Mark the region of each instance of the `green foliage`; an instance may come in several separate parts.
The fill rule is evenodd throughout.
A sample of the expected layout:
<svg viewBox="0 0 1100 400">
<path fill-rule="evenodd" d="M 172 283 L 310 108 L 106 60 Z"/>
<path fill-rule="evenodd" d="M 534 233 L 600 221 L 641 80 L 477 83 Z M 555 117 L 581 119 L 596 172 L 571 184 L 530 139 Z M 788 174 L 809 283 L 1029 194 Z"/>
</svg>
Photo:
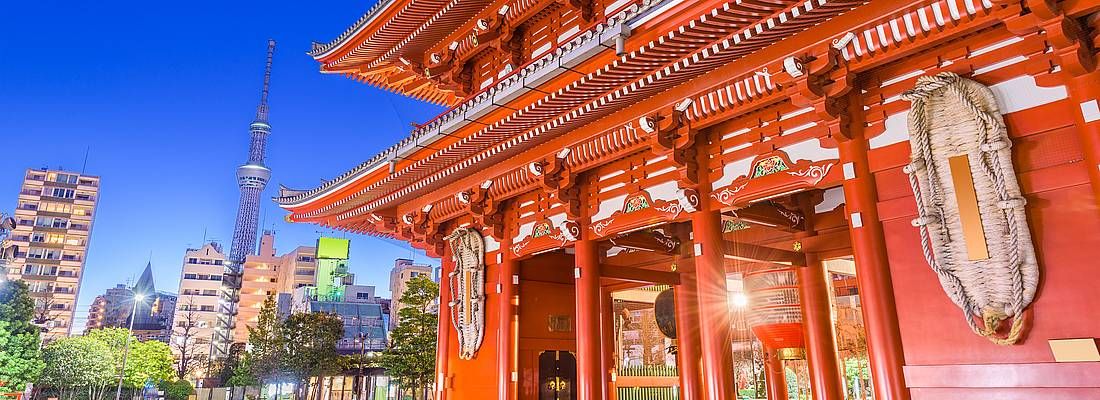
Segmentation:
<svg viewBox="0 0 1100 400">
<path fill-rule="evenodd" d="M 250 354 L 245 353 L 231 370 L 230 375 L 226 381 L 226 386 L 233 387 L 239 387 L 256 386 L 260 384 L 259 381 L 253 373 L 252 363 Z"/>
<path fill-rule="evenodd" d="M 8 331 L 13 335 L 17 335 L 25 333 L 33 333 L 37 335 L 41 331 L 30 323 L 34 317 L 34 304 L 33 300 L 30 296 L 27 284 L 21 280 L 0 282 L 0 321 L 4 321 L 9 323 Z"/>
<path fill-rule="evenodd" d="M 344 366 L 339 363 L 342 359 L 336 349 L 336 344 L 343 335 L 343 322 L 338 316 L 328 313 L 316 312 L 314 313 L 296 313 L 289 316 L 281 325 L 280 330 L 286 351 L 283 366 L 288 376 L 302 389 L 310 377 L 334 374 L 342 370 Z"/>
<path fill-rule="evenodd" d="M 337 373 L 345 367 L 344 358 L 337 353 L 336 344 L 343 335 L 343 321 L 336 315 L 325 313 L 297 313 L 280 322 L 274 297 L 268 297 L 261 309 L 256 326 L 249 328 L 248 352 L 241 355 L 230 371 L 227 384 L 231 386 L 249 386 L 265 383 L 295 382 L 300 390 L 305 388 L 309 378 Z"/>
<path fill-rule="evenodd" d="M 281 334 L 281 324 L 276 311 L 277 305 L 274 296 L 269 296 L 265 301 L 258 316 L 258 321 L 255 327 L 248 327 L 249 337 L 248 342 L 250 349 L 246 357 L 249 374 L 253 379 L 261 383 L 271 383 L 278 382 L 282 375 L 282 361 L 285 355 L 285 348 Z M 237 375 L 236 370 L 233 375 Z"/>
<path fill-rule="evenodd" d="M 27 384 L 37 380 L 44 367 L 40 351 L 40 340 L 37 332 L 13 334 L 12 323 L 0 320 L 0 383 L 0 392 L 11 392 L 22 391 Z"/>
<path fill-rule="evenodd" d="M 116 376 L 121 366 L 127 340 L 129 338 L 129 352 L 126 359 L 124 386 L 128 388 L 141 388 L 147 380 L 158 381 L 171 379 L 175 374 L 171 351 L 167 344 L 157 341 L 150 341 L 140 342 L 134 337 L 129 335 L 127 329 L 117 328 L 105 328 L 90 331 L 85 337 L 103 343 L 109 350 L 112 358 L 113 372 Z"/>
<path fill-rule="evenodd" d="M 173 361 L 171 351 L 167 344 L 159 341 L 152 340 L 141 342 L 134 340 L 131 344 L 130 353 L 127 360 L 124 381 L 124 385 L 134 388 L 140 388 L 148 380 L 155 382 L 174 378 Z"/>
<path fill-rule="evenodd" d="M 46 346 L 43 350 L 43 358 L 46 363 L 40 380 L 42 384 L 61 389 L 106 387 L 116 376 L 116 369 L 110 348 L 103 342 L 90 337 L 82 336 L 61 339 Z"/>
<path fill-rule="evenodd" d="M 438 316 L 429 310 L 439 293 L 439 285 L 425 277 L 418 277 L 408 281 L 408 286 L 401 299 L 403 306 L 398 313 L 400 324 L 391 331 L 391 345 L 382 353 L 381 364 L 392 378 L 404 388 L 411 389 L 428 387 L 433 381 L 435 364 L 438 323 Z"/>
<path fill-rule="evenodd" d="M 166 400 L 187 400 L 190 395 L 194 392 L 194 390 L 190 382 L 181 379 L 173 382 L 167 381 L 160 381 L 159 389 L 164 391 L 164 396 Z"/>
<path fill-rule="evenodd" d="M 34 304 L 29 294 L 27 284 L 21 281 L 0 281 L 0 383 L 0 392 L 22 391 L 28 383 L 36 381 L 44 367 L 41 356 L 40 345 L 40 329 L 31 324 L 34 314 Z"/>
</svg>

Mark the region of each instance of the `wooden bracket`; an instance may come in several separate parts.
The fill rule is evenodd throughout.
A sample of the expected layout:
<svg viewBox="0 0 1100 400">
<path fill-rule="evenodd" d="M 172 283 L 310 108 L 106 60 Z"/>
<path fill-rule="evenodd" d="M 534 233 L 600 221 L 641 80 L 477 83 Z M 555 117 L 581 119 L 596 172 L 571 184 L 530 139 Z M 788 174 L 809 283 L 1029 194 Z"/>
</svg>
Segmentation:
<svg viewBox="0 0 1100 400">
<path fill-rule="evenodd" d="M 398 228 L 397 219 L 391 216 L 380 215 L 373 213 L 369 215 L 369 220 L 376 231 L 385 233 L 396 234 L 398 233 Z"/>
<path fill-rule="evenodd" d="M 503 240 L 504 230 L 503 215 L 501 212 L 501 202 L 496 201 L 490 196 L 488 186 L 482 185 L 460 193 L 456 196 L 461 203 L 465 203 L 470 214 L 472 215 L 474 223 L 488 230 L 490 235 L 498 240 Z"/>
<path fill-rule="evenodd" d="M 1001 17 L 1009 31 L 1020 35 L 1040 31 L 1045 37 L 1058 57 L 1063 71 L 1073 76 L 1081 76 L 1095 71 L 1097 66 L 1097 56 L 1095 52 L 1095 44 L 1090 36 L 1093 36 L 1097 27 L 1082 24 L 1076 19 L 1064 13 L 1058 2 L 1043 0 L 1022 0 L 1028 12 L 1006 15 Z M 1094 18 L 1090 21 L 1094 24 L 1098 21 Z"/>
<path fill-rule="evenodd" d="M 789 59 L 785 62 L 787 69 L 784 87 L 793 104 L 804 107 L 813 107 L 818 116 L 822 118 L 828 127 L 831 134 L 838 140 L 852 140 L 850 110 L 851 106 L 848 95 L 854 87 L 854 74 L 848 72 L 841 62 L 841 55 L 835 46 L 825 45 L 826 49 L 819 51 L 819 55 L 805 55 Z"/>
<path fill-rule="evenodd" d="M 580 13 L 580 15 L 585 22 L 592 22 L 594 17 L 594 4 L 593 0 L 557 0 L 561 3 L 567 4 L 569 6 Z"/>
<path fill-rule="evenodd" d="M 576 176 L 565 164 L 565 160 L 569 153 L 567 149 L 550 158 L 530 164 L 530 172 L 541 177 L 540 184 L 543 188 L 553 194 L 565 207 L 568 216 L 575 219 L 581 217 L 580 192 L 576 184 Z"/>
<path fill-rule="evenodd" d="M 692 105 L 691 100 L 686 100 L 664 111 L 651 115 L 642 117 L 639 122 L 643 130 L 650 133 L 654 143 L 651 149 L 652 153 L 659 156 L 668 156 L 670 160 L 677 164 L 681 179 L 691 185 L 696 185 L 700 183 L 700 169 L 698 159 L 698 151 L 695 145 L 699 131 L 691 126 L 690 120 L 686 117 L 686 109 Z"/>
<path fill-rule="evenodd" d="M 513 67 L 521 65 L 523 58 L 523 36 L 521 28 L 513 26 L 506 20 L 504 15 L 495 14 L 487 18 L 479 20 L 477 28 L 473 34 L 473 39 L 475 46 L 490 46 L 502 54 Z"/>
</svg>

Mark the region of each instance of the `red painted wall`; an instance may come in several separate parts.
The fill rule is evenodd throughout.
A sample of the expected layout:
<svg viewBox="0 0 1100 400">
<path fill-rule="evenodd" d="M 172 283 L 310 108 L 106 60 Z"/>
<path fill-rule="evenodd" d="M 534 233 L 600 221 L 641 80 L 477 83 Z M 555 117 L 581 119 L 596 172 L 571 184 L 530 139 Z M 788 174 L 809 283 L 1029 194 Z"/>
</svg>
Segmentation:
<svg viewBox="0 0 1100 400">
<path fill-rule="evenodd" d="M 1020 344 L 1001 347 L 970 331 L 959 308 L 950 301 L 922 254 L 918 230 L 909 223 L 916 215 L 914 199 L 902 167 L 908 162 L 909 146 L 905 141 L 872 151 L 871 157 L 878 188 L 880 214 L 883 220 L 906 363 L 905 374 L 914 399 L 1071 399 L 1100 398 L 1100 363 L 1055 364 L 1047 339 L 1100 338 L 1100 297 L 1095 294 L 1100 284 L 1095 249 L 1100 249 L 1100 214 L 1089 185 L 1073 113 L 1079 112 L 1075 102 L 1067 98 L 1004 115 L 1009 132 L 1013 139 L 1014 165 L 1027 199 L 1029 224 L 1040 265 L 1040 289 L 1030 309 L 1030 328 Z M 1022 64 L 974 78 L 988 86 L 1028 73 Z M 910 66 L 900 64 L 883 67 L 890 73 L 910 70 L 921 62 L 906 59 Z M 1007 93 L 1011 96 L 1029 96 L 1033 93 Z"/>
<path fill-rule="evenodd" d="M 486 283 L 485 316 L 485 336 L 479 351 L 474 359 L 468 360 L 461 360 L 458 356 L 457 332 L 452 331 L 449 346 L 450 361 L 449 368 L 452 378 L 450 382 L 451 388 L 448 394 L 448 400 L 478 400 L 487 399 L 494 396 L 497 391 L 496 372 L 496 354 L 498 347 L 496 343 L 499 332 L 498 301 L 497 289 L 499 265 L 487 265 Z M 487 261 L 496 257 L 487 256 Z"/>
</svg>

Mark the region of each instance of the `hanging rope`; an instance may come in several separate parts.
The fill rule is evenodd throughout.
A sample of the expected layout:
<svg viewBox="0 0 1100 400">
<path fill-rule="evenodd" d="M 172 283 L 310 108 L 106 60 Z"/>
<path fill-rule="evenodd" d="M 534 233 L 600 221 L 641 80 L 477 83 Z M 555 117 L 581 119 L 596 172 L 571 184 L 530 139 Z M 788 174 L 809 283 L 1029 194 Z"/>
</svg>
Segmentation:
<svg viewBox="0 0 1100 400">
<path fill-rule="evenodd" d="M 1022 335 L 1025 319 L 1022 314 L 1034 297 L 1038 282 L 1038 268 L 1026 220 L 1025 201 L 1019 188 L 1011 162 L 1011 142 L 992 93 L 987 87 L 949 72 L 918 78 L 915 89 L 903 93 L 902 98 L 913 103 L 908 118 L 912 160 L 905 168 L 917 204 L 918 216 L 912 223 L 920 228 L 921 244 L 925 259 L 939 278 L 946 293 L 963 312 L 971 330 L 997 344 L 1008 345 L 1016 343 Z M 948 159 L 961 154 L 967 155 L 977 196 L 981 223 L 990 257 L 982 260 L 969 260 Z M 999 334 L 1002 322 L 1012 319 L 1007 334 Z"/>
<path fill-rule="evenodd" d="M 460 359 L 470 359 L 474 358 L 483 341 L 485 320 L 484 309 L 485 291 L 484 240 L 478 231 L 468 228 L 459 228 L 443 239 L 448 241 L 456 268 L 449 274 L 451 302 L 447 305 L 452 309 L 451 322 L 458 333 L 459 353 Z"/>
</svg>

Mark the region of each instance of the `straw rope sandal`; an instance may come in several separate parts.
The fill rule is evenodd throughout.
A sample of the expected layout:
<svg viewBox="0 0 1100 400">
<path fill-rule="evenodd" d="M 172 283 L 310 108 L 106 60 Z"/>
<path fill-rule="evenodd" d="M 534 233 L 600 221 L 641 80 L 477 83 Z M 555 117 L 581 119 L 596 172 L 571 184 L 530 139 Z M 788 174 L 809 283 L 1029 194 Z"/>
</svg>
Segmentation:
<svg viewBox="0 0 1100 400">
<path fill-rule="evenodd" d="M 1037 290 L 1039 271 L 1026 219 L 1025 204 L 1011 161 L 1011 142 L 991 90 L 976 82 L 945 71 L 937 75 L 918 78 L 915 88 L 901 95 L 913 104 L 908 116 L 912 162 L 905 167 L 917 204 L 918 216 L 912 224 L 919 227 L 923 252 L 930 267 L 937 275 L 946 293 L 963 312 L 969 325 L 974 332 L 1000 345 L 1011 345 L 1020 341 L 1025 325 L 1023 313 L 1033 300 Z M 973 208 L 963 211 L 966 203 L 974 204 L 976 198 L 978 220 L 974 219 Z M 972 178 L 973 187 L 959 179 Z M 974 246 L 983 246 L 975 257 Z M 955 187 L 961 181 L 966 187 Z"/>
<path fill-rule="evenodd" d="M 459 353 L 460 358 L 466 360 L 474 358 L 484 339 L 485 319 L 484 305 L 485 297 L 485 289 L 484 240 L 477 230 L 466 228 L 459 228 L 443 239 L 448 241 L 456 268 L 449 274 L 451 301 L 448 306 L 452 309 L 451 315 L 452 323 L 458 333 Z"/>
</svg>

